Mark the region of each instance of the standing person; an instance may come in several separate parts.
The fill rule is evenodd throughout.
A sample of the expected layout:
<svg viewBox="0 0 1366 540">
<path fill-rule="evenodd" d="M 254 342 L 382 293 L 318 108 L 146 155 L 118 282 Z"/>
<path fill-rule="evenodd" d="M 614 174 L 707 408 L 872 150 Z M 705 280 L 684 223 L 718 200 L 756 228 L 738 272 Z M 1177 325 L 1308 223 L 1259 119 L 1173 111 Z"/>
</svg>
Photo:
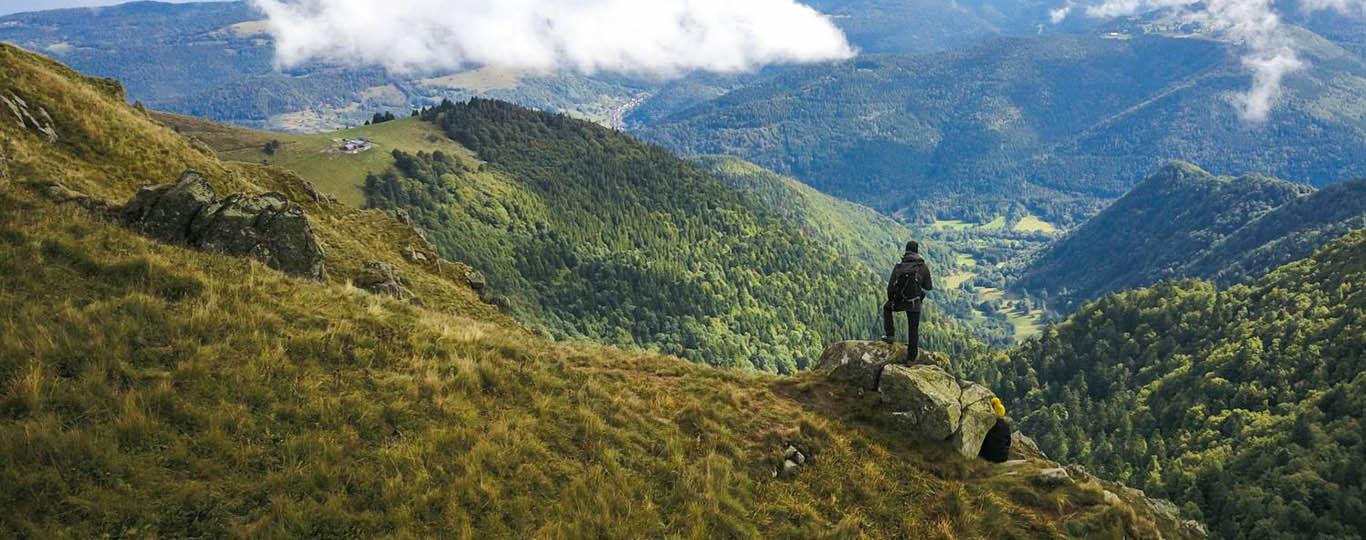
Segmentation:
<svg viewBox="0 0 1366 540">
<path fill-rule="evenodd" d="M 925 260 L 919 253 L 919 243 L 913 240 L 907 242 L 902 260 L 893 268 L 887 290 L 887 300 L 883 306 L 883 317 L 884 333 L 882 340 L 888 343 L 893 343 L 895 334 L 894 312 L 906 311 L 908 320 L 908 350 L 907 363 L 914 363 L 918 356 L 918 332 L 922 306 L 926 291 L 933 290 L 931 274 Z"/>
</svg>

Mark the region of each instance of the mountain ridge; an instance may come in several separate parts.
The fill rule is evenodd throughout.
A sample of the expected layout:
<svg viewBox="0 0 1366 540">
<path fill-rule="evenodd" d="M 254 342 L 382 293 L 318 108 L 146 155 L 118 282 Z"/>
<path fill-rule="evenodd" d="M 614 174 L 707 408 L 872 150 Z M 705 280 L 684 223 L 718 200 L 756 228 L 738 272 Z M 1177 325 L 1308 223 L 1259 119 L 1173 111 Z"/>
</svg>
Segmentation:
<svg viewBox="0 0 1366 540">
<path fill-rule="evenodd" d="M 1213 175 L 1190 163 L 1172 162 L 1159 169 L 1119 200 L 1038 254 L 1012 287 L 1046 297 L 1062 311 L 1107 293 L 1182 277 L 1210 279 L 1223 286 L 1254 279 L 1278 266 L 1309 255 L 1318 247 L 1361 226 L 1366 218 L 1366 206 L 1358 196 L 1366 182 L 1361 180 L 1343 181 L 1318 190 L 1256 174 L 1234 177 Z"/>
</svg>

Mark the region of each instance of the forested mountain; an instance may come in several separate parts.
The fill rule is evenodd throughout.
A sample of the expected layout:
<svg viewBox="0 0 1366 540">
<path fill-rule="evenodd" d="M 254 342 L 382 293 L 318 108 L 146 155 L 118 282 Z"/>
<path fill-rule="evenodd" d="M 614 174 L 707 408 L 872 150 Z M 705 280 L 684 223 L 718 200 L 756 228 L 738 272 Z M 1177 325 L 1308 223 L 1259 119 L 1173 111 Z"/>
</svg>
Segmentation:
<svg viewBox="0 0 1366 540">
<path fill-rule="evenodd" d="M 1311 187 L 1256 175 L 1237 177 L 1215 176 L 1189 163 L 1173 162 L 1164 166 L 1103 211 L 1040 253 L 1014 287 L 1049 298 L 1060 310 L 1110 292 L 1147 285 L 1178 276 L 1192 275 L 1185 269 L 1214 245 L 1264 214 L 1312 191 Z"/>
<path fill-rule="evenodd" d="M 1311 187 L 1255 175 L 1236 177 L 1217 177 L 1189 163 L 1175 162 L 1165 166 L 1099 214 L 1038 254 L 1012 287 L 1048 299 L 1052 307 L 1063 312 L 1106 293 L 1143 286 L 1178 277 L 1194 277 L 1213 281 L 1223 286 L 1256 278 L 1280 265 L 1304 257 L 1331 240 L 1366 225 L 1366 179 L 1343 182 L 1315 192 Z"/>
<path fill-rule="evenodd" d="M 1316 185 L 1366 174 L 1366 116 L 1358 115 L 1366 89 L 1366 65 L 1359 56 L 1304 31 L 1305 57 L 1314 67 L 1288 76 L 1285 97 L 1264 125 L 1244 123 L 1226 97 L 1248 85 L 1247 73 L 1229 45 L 1211 39 L 1150 34 L 1104 34 L 1002 39 L 967 49 L 920 56 L 865 55 L 843 63 L 788 69 L 635 130 L 640 136 L 685 154 L 731 154 L 795 177 L 823 191 L 864 203 L 886 212 L 902 210 L 913 223 L 952 218 L 984 222 L 1018 205 L 1056 224 L 1073 225 L 1100 208 L 1102 200 L 1117 197 L 1167 158 L 1186 159 L 1223 174 L 1254 170 Z"/>
<path fill-rule="evenodd" d="M 1275 267 L 1307 256 L 1321 246 L 1351 231 L 1366 228 L 1366 177 L 1332 185 L 1289 202 L 1259 217 L 1212 246 L 1186 268 L 1183 273 L 1225 285 L 1246 281 L 1259 276 Z"/>
<path fill-rule="evenodd" d="M 788 373 L 804 367 L 832 340 L 876 334 L 885 268 L 875 271 L 850 248 L 823 244 L 798 222 L 725 185 L 695 165 L 621 133 L 569 117 L 532 111 L 509 103 L 477 99 L 428 109 L 420 116 L 475 153 L 478 159 L 439 152 L 411 154 L 395 151 L 396 167 L 366 180 L 367 205 L 411 219 L 449 258 L 467 261 L 488 275 L 491 289 L 523 320 L 536 321 L 555 334 L 663 351 L 715 365 L 739 365 Z M 926 342 L 931 349 L 962 351 L 975 346 L 960 327 L 939 311 L 930 314 Z M 881 249 L 895 256 L 905 241 L 890 227 L 882 229 Z M 851 235 L 868 233 L 850 222 Z M 953 262 L 949 254 L 933 256 Z"/>
<path fill-rule="evenodd" d="M 1251 283 L 1220 291 L 1210 283 L 1185 279 L 1103 297 L 1010 354 L 1008 362 L 992 361 L 977 377 L 992 381 L 1021 411 L 1020 424 L 1051 456 L 1080 461 L 1104 476 L 1114 476 L 1183 504 L 1187 513 L 1208 523 L 1219 538 L 1360 538 L 1366 529 L 1366 439 L 1366 327 L 1366 230 L 1358 230 L 1329 244 L 1310 257 L 1287 265 Z"/>
<path fill-rule="evenodd" d="M 999 310 L 987 315 L 979 310 L 989 292 L 982 288 L 1000 284 L 989 274 L 999 271 L 999 261 L 1023 257 L 1037 244 L 1009 237 L 1009 233 L 995 232 L 956 233 L 928 227 L 910 227 L 863 206 L 831 197 L 797 181 L 735 158 L 708 156 L 699 160 L 703 167 L 727 185 L 756 200 L 760 206 L 776 213 L 796 224 L 804 235 L 832 248 L 842 257 L 863 263 L 873 275 L 885 278 L 901 255 L 900 246 L 908 239 L 918 240 L 937 280 L 927 318 L 936 321 L 942 316 L 958 321 L 974 336 L 989 345 L 1008 346 L 1023 337 L 1010 322 L 1010 314 Z"/>
<path fill-rule="evenodd" d="M 49 54 L 87 73 L 123 80 L 131 98 L 156 109 L 253 127 L 315 131 L 359 124 L 376 110 L 404 111 L 437 103 L 444 98 L 492 97 L 550 111 L 565 111 L 611 125 L 618 123 L 629 110 L 636 122 L 727 91 L 752 79 L 750 74 L 715 75 L 696 72 L 678 81 L 647 80 L 601 74 L 539 74 L 489 68 L 454 73 L 396 74 L 378 68 L 308 65 L 278 73 L 273 66 L 274 44 L 259 13 L 242 1 L 174 4 L 141 1 L 95 9 L 65 9 L 0 16 L 0 40 Z M 934 0 L 914 3 L 872 1 L 815 3 L 846 29 L 852 42 L 865 51 L 918 52 L 964 45 L 1019 27 L 1009 21 L 1025 18 L 1006 2 L 982 2 L 981 7 Z M 647 94 L 656 98 L 640 111 L 631 110 Z M 1039 9 L 1031 9 L 1028 19 L 1039 18 Z"/>
<path fill-rule="evenodd" d="M 940 0 L 811 0 L 809 5 L 830 16 L 846 34 L 851 42 L 867 53 L 913 53 L 945 50 L 969 45 L 1001 35 L 1025 35 L 1039 33 L 1048 21 L 1048 10 L 1058 7 L 1051 3 L 1034 0 L 980 0 L 962 1 Z"/>
<path fill-rule="evenodd" d="M 106 79 L 86 78 L 50 60 L 0 43 L 0 315 L 0 538 L 442 537 L 501 538 L 574 537 L 808 538 L 834 534 L 879 539 L 934 537 L 1192 537 L 1156 505 L 1111 484 L 1080 480 L 1046 487 L 1033 481 L 1058 463 L 1034 458 L 1007 469 L 914 439 L 869 419 L 878 406 L 861 393 L 810 374 L 792 378 L 697 366 L 677 358 L 588 344 L 550 342 L 531 334 L 479 299 L 459 262 L 439 260 L 409 225 L 330 200 L 288 171 L 252 163 L 225 162 L 126 103 L 122 87 Z M 309 226 L 303 230 L 322 246 L 326 273 L 296 278 L 253 259 L 151 239 L 128 225 L 125 202 L 152 184 L 172 183 L 189 168 L 228 201 L 275 201 Z M 410 300 L 370 292 L 355 285 L 375 265 L 397 273 Z M 790 445 L 809 455 L 798 473 L 774 477 Z M 170 220 L 197 216 L 162 212 Z"/>
</svg>

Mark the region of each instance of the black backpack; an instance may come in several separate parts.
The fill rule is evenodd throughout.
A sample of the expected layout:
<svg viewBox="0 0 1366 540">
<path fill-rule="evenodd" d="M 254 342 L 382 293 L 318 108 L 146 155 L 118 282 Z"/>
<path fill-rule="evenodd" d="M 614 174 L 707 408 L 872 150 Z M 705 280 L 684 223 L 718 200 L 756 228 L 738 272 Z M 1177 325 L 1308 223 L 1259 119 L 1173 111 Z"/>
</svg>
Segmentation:
<svg viewBox="0 0 1366 540">
<path fill-rule="evenodd" d="M 924 294 L 921 284 L 920 275 L 920 268 L 924 262 L 916 261 L 899 262 L 893 270 L 889 291 L 892 295 L 891 300 L 899 304 L 907 305 L 922 298 Z"/>
</svg>

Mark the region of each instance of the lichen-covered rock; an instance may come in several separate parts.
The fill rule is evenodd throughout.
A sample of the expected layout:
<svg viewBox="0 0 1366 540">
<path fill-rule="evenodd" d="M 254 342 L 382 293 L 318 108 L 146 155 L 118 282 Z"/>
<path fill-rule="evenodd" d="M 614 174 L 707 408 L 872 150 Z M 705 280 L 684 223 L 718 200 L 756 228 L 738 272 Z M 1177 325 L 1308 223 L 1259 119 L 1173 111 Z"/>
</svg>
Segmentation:
<svg viewBox="0 0 1366 540">
<path fill-rule="evenodd" d="M 877 388 L 879 375 L 887 364 L 904 361 L 907 355 L 907 347 L 902 344 L 889 344 L 881 342 L 857 341 L 845 341 L 833 344 L 826 348 L 818 360 L 815 371 L 823 374 L 831 380 L 848 383 L 859 388 L 873 390 Z"/>
<path fill-rule="evenodd" d="M 312 232 L 302 208 L 277 192 L 259 195 L 233 194 L 219 201 L 212 187 L 202 175 L 194 171 L 187 171 L 176 184 L 143 188 L 121 210 L 123 222 L 144 235 L 160 240 L 233 255 L 252 257 L 271 267 L 293 275 L 319 280 L 324 277 L 324 255 Z"/>
<path fill-rule="evenodd" d="M 195 171 L 186 171 L 176 184 L 144 187 L 124 206 L 123 219 L 134 229 L 143 235 L 169 243 L 189 244 L 190 224 L 205 207 L 215 202 L 216 196 L 213 189 L 202 175 Z"/>
<path fill-rule="evenodd" d="M 893 419 L 893 423 L 913 437 L 923 440 L 947 442 L 963 455 L 974 457 L 978 455 L 984 438 L 996 421 L 995 413 L 991 410 L 990 399 L 995 396 L 986 388 L 971 382 L 960 381 L 938 366 L 918 365 L 912 366 L 888 365 L 883 369 L 878 386 L 881 398 Z"/>
<path fill-rule="evenodd" d="M 1047 459 L 1047 455 L 1042 451 L 1034 440 L 1021 432 L 1018 429 L 1012 432 L 1011 443 L 1009 455 L 1011 459 Z"/>
</svg>

